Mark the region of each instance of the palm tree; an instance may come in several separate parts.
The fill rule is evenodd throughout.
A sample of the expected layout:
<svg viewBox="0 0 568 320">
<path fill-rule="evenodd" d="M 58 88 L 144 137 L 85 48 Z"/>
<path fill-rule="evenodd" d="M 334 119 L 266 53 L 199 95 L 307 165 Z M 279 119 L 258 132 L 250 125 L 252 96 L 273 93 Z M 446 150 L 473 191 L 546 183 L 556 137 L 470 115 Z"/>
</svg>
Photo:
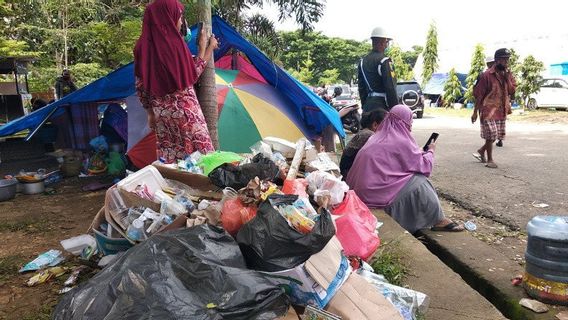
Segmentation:
<svg viewBox="0 0 568 320">
<path fill-rule="evenodd" d="M 254 6 L 261 6 L 266 3 L 271 3 L 277 5 L 279 12 L 279 21 L 294 18 L 303 30 L 312 30 L 314 25 L 323 15 L 326 0 L 214 0 L 216 12 L 227 20 L 246 35 L 250 37 L 249 39 L 258 46 L 267 49 L 267 53 L 274 55 L 278 53 L 278 47 L 274 42 L 278 38 L 272 22 L 262 15 L 255 15 L 248 17 L 243 15 L 243 11 Z M 217 122 L 218 116 L 215 81 L 214 63 L 209 63 L 200 79 L 200 83 L 197 93 L 211 136 L 214 146 L 218 148 Z M 195 8 L 198 21 L 203 21 L 205 30 L 211 31 L 212 0 L 196 0 Z"/>
</svg>

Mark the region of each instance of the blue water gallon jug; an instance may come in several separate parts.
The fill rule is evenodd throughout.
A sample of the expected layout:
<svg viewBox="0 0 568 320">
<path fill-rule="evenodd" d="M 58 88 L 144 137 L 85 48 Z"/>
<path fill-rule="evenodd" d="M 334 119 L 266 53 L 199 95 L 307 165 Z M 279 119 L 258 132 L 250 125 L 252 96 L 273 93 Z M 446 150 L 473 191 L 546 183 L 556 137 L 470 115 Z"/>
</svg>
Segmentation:
<svg viewBox="0 0 568 320">
<path fill-rule="evenodd" d="M 526 262 L 525 273 L 523 280 L 523 284 L 528 294 L 532 297 L 547 303 L 568 305 L 568 216 L 536 216 L 529 221 L 527 228 L 528 236 L 527 249 L 525 255 Z"/>
</svg>

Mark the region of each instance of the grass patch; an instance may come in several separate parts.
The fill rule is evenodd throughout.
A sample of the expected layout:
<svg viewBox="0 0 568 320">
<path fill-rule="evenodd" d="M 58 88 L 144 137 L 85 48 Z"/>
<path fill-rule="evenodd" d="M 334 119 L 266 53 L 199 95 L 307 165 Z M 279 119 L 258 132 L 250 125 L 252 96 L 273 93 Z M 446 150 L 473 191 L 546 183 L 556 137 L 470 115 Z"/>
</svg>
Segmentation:
<svg viewBox="0 0 568 320">
<path fill-rule="evenodd" d="M 526 111 L 522 114 L 517 114 L 514 110 L 514 113 L 507 116 L 507 120 L 514 121 L 522 121 L 537 122 L 541 121 L 548 122 L 555 122 L 564 123 L 568 122 L 568 112 L 564 111 L 559 111 L 547 109 L 538 109 L 536 110 L 532 110 Z M 471 118 L 474 109 L 463 108 L 458 110 L 451 108 L 438 108 L 428 107 L 424 111 L 425 115 L 434 116 L 439 116 L 463 118 Z"/>
<path fill-rule="evenodd" d="M 473 112 L 473 109 L 467 109 L 465 108 L 457 110 L 452 108 L 439 108 L 427 107 L 429 108 L 425 108 L 424 113 L 427 115 L 435 116 L 436 115 L 441 115 L 451 117 L 470 118 Z"/>
<path fill-rule="evenodd" d="M 35 313 L 31 314 L 29 314 L 23 317 L 22 320 L 50 320 L 51 318 L 52 313 L 55 306 L 55 302 L 50 304 L 46 304 L 42 305 L 40 309 Z"/>
<path fill-rule="evenodd" d="M 4 221 L 0 222 L 0 232 L 16 232 L 20 231 L 30 233 L 41 233 L 49 231 L 51 223 L 46 219 L 33 219 L 27 218 L 29 219 L 23 219 L 15 221 Z"/>
<path fill-rule="evenodd" d="M 0 260 L 0 285 L 3 285 L 6 280 L 13 276 L 17 274 L 20 267 L 25 263 L 25 259 L 19 255 L 9 255 L 11 256 L 1 257 Z"/>
<path fill-rule="evenodd" d="M 383 275 L 392 285 L 403 286 L 403 282 L 405 277 L 409 270 L 402 260 L 402 257 L 394 243 L 381 244 L 381 248 L 371 263 L 375 273 Z"/>
</svg>

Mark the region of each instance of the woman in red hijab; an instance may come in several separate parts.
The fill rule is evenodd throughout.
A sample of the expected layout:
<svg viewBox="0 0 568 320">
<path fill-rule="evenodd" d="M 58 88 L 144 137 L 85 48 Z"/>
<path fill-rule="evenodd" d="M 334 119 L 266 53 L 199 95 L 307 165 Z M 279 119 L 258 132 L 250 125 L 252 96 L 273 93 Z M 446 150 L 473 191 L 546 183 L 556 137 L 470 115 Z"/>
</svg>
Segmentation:
<svg viewBox="0 0 568 320">
<path fill-rule="evenodd" d="M 134 50 L 134 56 L 136 83 L 136 88 L 142 104 L 148 114 L 148 125 L 156 132 L 158 155 L 168 164 L 184 158 L 195 151 L 205 154 L 214 150 L 204 117 L 202 112 L 193 87 L 204 69 L 214 49 L 218 47 L 217 39 L 213 36 L 207 38 L 203 30 L 199 36 L 199 51 L 197 56 L 193 57 L 182 37 L 180 30 L 182 23 L 184 6 L 177 0 L 156 0 L 147 6 L 144 14 L 142 32 Z"/>
</svg>

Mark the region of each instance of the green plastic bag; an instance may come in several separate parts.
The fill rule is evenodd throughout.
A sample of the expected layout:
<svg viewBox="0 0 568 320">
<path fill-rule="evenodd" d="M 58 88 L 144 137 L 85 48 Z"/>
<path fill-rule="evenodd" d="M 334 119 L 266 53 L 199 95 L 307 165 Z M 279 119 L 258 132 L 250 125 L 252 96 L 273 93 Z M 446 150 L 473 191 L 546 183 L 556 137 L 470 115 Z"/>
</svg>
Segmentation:
<svg viewBox="0 0 568 320">
<path fill-rule="evenodd" d="M 226 163 L 240 162 L 243 158 L 237 154 L 233 152 L 219 151 L 215 151 L 217 152 L 210 153 L 201 157 L 197 164 L 199 166 L 203 169 L 205 175 L 207 175 L 216 168 Z"/>
<path fill-rule="evenodd" d="M 120 175 L 125 171 L 126 167 L 121 155 L 117 152 L 110 152 L 107 160 L 108 172 L 111 175 Z"/>
</svg>

